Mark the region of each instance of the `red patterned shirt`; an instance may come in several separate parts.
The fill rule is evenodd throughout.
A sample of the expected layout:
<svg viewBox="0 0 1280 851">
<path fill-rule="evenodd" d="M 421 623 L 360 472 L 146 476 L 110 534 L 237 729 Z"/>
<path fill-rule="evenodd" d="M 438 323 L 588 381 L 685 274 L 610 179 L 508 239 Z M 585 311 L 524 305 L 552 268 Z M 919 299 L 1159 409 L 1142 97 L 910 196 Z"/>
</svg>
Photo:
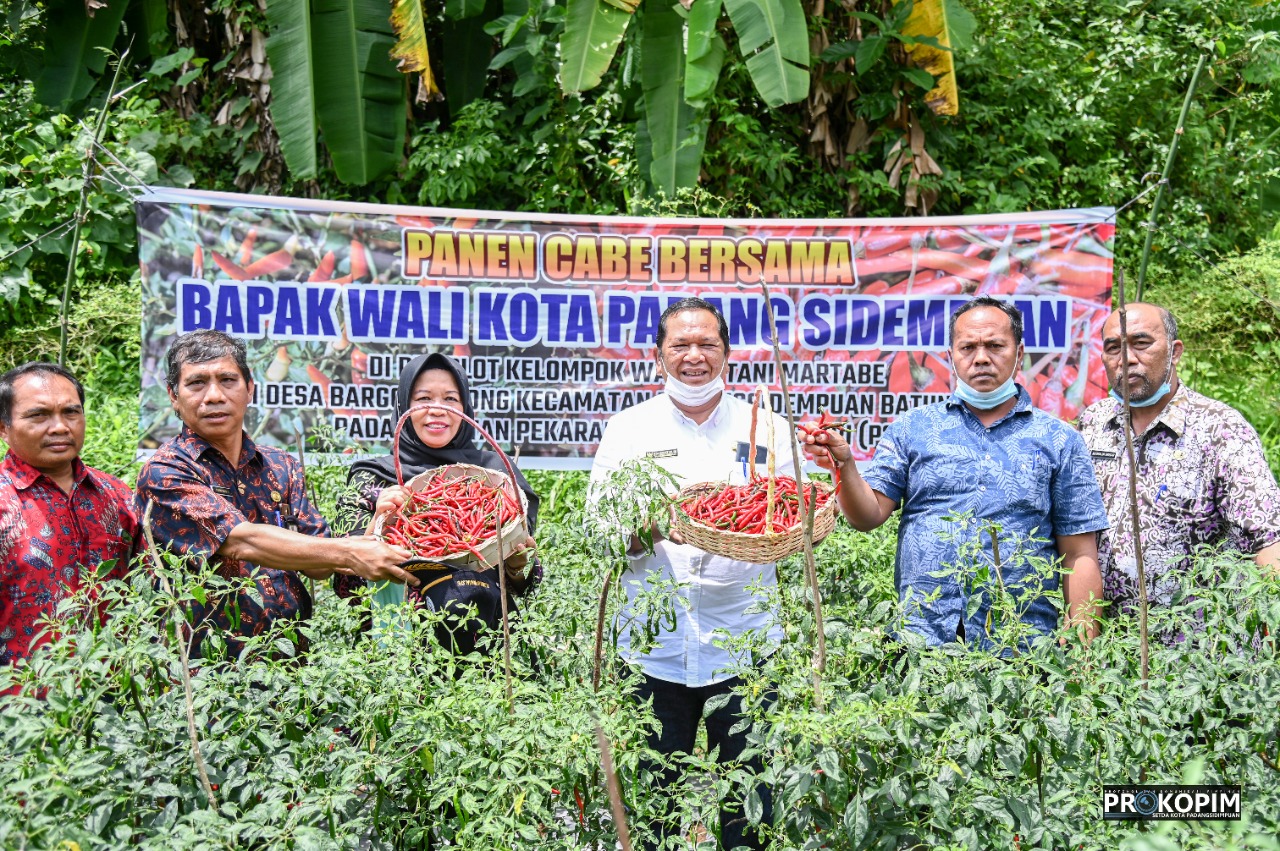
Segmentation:
<svg viewBox="0 0 1280 851">
<path fill-rule="evenodd" d="M 74 484 L 70 494 L 10 451 L 0 463 L 0 662 L 11 663 L 27 657 L 33 647 L 43 642 L 39 619 L 81 586 L 83 572 L 110 563 L 106 578 L 119 579 L 126 574 L 139 527 L 132 511 L 132 491 L 119 479 L 83 464 L 78 458 L 73 463 Z"/>
<path fill-rule="evenodd" d="M 305 622 L 312 615 L 312 601 L 301 573 L 279 570 L 216 554 L 233 529 L 241 523 L 263 523 L 284 526 L 308 535 L 329 536 L 328 525 L 308 500 L 300 464 L 284 450 L 258 446 L 245 434 L 239 460 L 234 466 L 207 442 L 185 427 L 177 436 L 165 442 L 142 468 L 137 484 L 136 511 L 142 517 L 148 500 L 153 503 L 151 525 L 157 543 L 173 552 L 215 562 L 219 575 L 230 580 L 252 577 L 258 595 L 242 591 L 232 599 L 209 598 L 206 605 L 194 604 L 193 621 L 198 628 L 212 624 L 229 631 L 228 652 L 234 658 L 243 646 L 234 636 L 259 636 L 278 620 Z M 308 648 L 305 636 L 297 632 L 295 639 L 299 654 Z"/>
</svg>

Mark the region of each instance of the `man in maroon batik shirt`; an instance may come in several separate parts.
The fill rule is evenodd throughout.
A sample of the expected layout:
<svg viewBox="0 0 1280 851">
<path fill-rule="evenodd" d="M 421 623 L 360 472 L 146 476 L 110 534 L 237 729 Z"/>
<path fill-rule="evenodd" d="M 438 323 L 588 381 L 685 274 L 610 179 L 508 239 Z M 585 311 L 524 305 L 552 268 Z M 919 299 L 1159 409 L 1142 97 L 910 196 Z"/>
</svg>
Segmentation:
<svg viewBox="0 0 1280 851">
<path fill-rule="evenodd" d="M 124 577 L 138 537 L 138 524 L 132 509 L 132 491 L 119 479 L 87 466 L 78 458 L 85 439 L 84 388 L 70 372 L 57 364 L 33 362 L 19 366 L 0 376 L 0 437 L 10 448 L 0 464 L 0 662 L 10 664 L 24 659 L 49 636 L 40 622 L 62 600 L 80 588 L 93 571 L 102 571 L 109 580 Z"/>
<path fill-rule="evenodd" d="M 243 342 L 217 331 L 203 330 L 182 335 L 168 351 L 166 381 L 171 404 L 184 423 L 179 435 L 165 442 L 139 473 L 135 509 L 142 519 L 148 503 L 152 504 L 151 527 L 159 545 L 175 553 L 214 563 L 224 579 L 253 579 L 257 594 L 242 591 L 230 597 L 210 597 L 206 603 L 193 604 L 193 623 L 202 631 L 212 624 L 225 631 L 230 655 L 238 656 L 245 637 L 261 635 L 275 624 L 303 624 L 312 614 L 312 601 L 302 577 L 325 578 L 338 570 L 373 580 L 419 583 L 399 566 L 413 554 L 370 537 L 329 538 L 328 525 L 308 499 L 300 463 L 283 450 L 257 445 L 242 429 L 254 388 Z M 398 489 L 390 489 L 377 506 L 377 514 L 396 506 Z M 307 650 L 305 634 L 294 633 L 298 654 Z"/>
</svg>

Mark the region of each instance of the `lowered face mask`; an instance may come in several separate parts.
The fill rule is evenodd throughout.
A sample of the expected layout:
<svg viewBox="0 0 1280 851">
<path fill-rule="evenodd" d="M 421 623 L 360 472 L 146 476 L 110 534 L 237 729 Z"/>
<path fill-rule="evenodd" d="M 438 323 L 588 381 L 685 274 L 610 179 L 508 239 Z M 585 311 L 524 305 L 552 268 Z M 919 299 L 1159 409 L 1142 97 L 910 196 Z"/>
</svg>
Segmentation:
<svg viewBox="0 0 1280 851">
<path fill-rule="evenodd" d="M 1165 372 L 1167 377 L 1154 394 L 1145 400 L 1140 401 L 1130 398 L 1130 407 L 1143 408 L 1152 406 L 1158 403 L 1173 390 L 1168 379 L 1172 372 L 1173 358 L 1173 350 L 1171 345 Z M 1109 396 L 1122 405 L 1124 401 L 1122 395 L 1112 387 L 1109 391 Z"/>
<path fill-rule="evenodd" d="M 664 380 L 664 390 L 671 398 L 675 402 L 687 407 L 696 408 L 708 403 L 725 390 L 725 384 L 723 379 L 724 369 L 722 368 L 720 376 L 703 385 L 693 386 L 680 381 L 662 364 L 665 373 Z"/>
</svg>

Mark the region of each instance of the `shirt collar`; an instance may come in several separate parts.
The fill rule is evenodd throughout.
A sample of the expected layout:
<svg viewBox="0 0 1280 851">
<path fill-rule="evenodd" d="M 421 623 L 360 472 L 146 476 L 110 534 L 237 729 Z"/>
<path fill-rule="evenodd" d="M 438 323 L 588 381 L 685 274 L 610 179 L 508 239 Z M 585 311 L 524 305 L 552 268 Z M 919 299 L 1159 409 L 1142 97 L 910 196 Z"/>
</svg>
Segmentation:
<svg viewBox="0 0 1280 851">
<path fill-rule="evenodd" d="M 218 458 L 223 458 L 222 454 L 203 438 L 198 435 L 184 424 L 179 434 L 175 440 L 175 447 L 194 461 L 199 461 L 206 453 Z M 239 469 L 261 458 L 261 454 L 248 434 L 242 431 L 242 445 L 240 458 L 234 468 Z"/>
<path fill-rule="evenodd" d="M 1157 426 L 1162 425 L 1168 429 L 1176 436 L 1181 437 L 1186 429 L 1187 412 L 1191 402 L 1188 388 L 1181 381 L 1169 402 L 1147 429 L 1148 433 Z M 1119 430 L 1123 412 L 1123 403 L 1108 397 L 1108 401 L 1112 404 L 1112 413 L 1107 421 L 1108 427 Z"/>
<path fill-rule="evenodd" d="M 712 410 L 704 423 L 698 424 L 677 407 L 667 394 L 662 394 L 670 408 L 673 417 L 678 423 L 694 429 L 709 428 L 715 427 L 721 420 L 727 407 L 725 403 L 728 391 L 724 390 L 721 395 L 720 400 Z"/>
<path fill-rule="evenodd" d="M 44 474 L 17 456 L 10 448 L 4 457 L 2 465 L 10 475 L 10 479 L 17 490 L 25 490 L 31 487 Z M 78 486 L 88 478 L 92 484 L 92 478 L 88 476 L 88 469 L 78 457 L 72 460 L 74 485 Z M 51 483 L 53 481 L 45 476 Z"/>
</svg>

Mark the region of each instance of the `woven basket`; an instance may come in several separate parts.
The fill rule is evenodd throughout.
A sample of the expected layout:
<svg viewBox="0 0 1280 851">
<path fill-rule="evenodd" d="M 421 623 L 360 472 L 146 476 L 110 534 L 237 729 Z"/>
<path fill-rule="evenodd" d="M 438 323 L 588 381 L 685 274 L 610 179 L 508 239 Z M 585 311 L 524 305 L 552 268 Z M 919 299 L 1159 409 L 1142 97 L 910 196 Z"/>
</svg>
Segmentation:
<svg viewBox="0 0 1280 851">
<path fill-rule="evenodd" d="M 477 559 L 470 551 L 431 557 L 427 560 L 406 565 L 405 569 L 412 571 L 460 569 L 487 570 L 498 564 L 499 542 L 504 556 L 509 556 L 515 546 L 526 538 L 524 517 L 527 512 L 527 500 L 523 492 L 513 486 L 510 478 L 504 473 L 469 464 L 453 464 L 426 471 L 411 478 L 404 486 L 413 491 L 421 491 L 438 477 L 461 479 L 482 476 L 493 486 L 502 488 L 508 495 L 515 495 L 521 507 L 521 515 L 507 523 L 498 535 L 475 547 L 484 560 Z M 381 536 L 386 522 L 394 514 L 388 513 L 378 517 L 372 530 L 374 536 Z"/>
<path fill-rule="evenodd" d="M 728 531 L 708 526 L 689 517 L 680 507 L 688 499 L 722 487 L 720 483 L 705 482 L 691 485 L 681 490 L 675 497 L 676 511 L 672 528 L 680 534 L 685 542 L 712 553 L 745 562 L 761 564 L 771 563 L 803 551 L 803 520 L 787 532 L 755 535 Z M 821 542 L 835 527 L 836 498 L 832 496 L 816 512 L 814 520 L 814 544 Z M 832 495 L 834 488 L 823 482 L 812 482 L 818 490 Z"/>
</svg>

